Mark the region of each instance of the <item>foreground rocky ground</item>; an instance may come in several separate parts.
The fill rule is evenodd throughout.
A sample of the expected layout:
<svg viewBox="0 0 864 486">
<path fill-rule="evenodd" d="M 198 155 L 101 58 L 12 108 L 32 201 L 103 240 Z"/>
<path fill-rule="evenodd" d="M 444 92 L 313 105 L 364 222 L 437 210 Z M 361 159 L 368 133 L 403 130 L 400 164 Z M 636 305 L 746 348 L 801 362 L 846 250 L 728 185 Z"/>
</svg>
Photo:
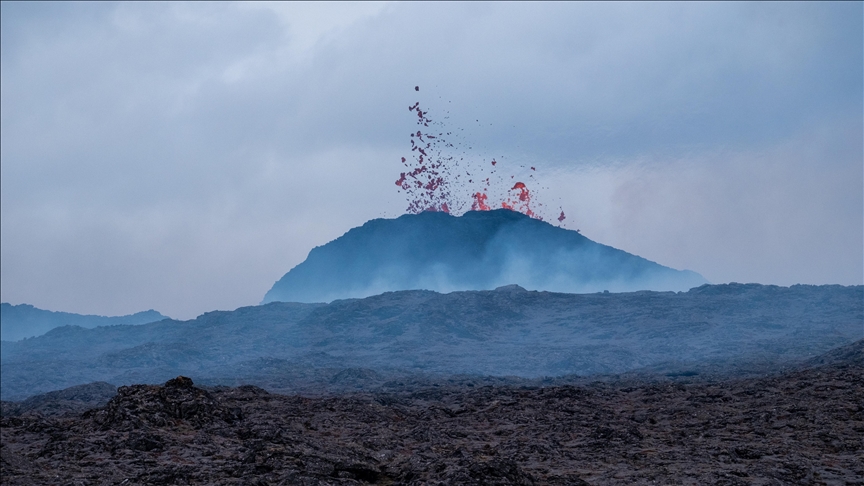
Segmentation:
<svg viewBox="0 0 864 486">
<path fill-rule="evenodd" d="M 767 377 L 707 382 L 655 381 L 595 382 L 577 386 L 524 387 L 508 386 L 437 386 L 337 396 L 309 397 L 276 395 L 252 386 L 200 389 L 187 378 L 178 377 L 161 386 L 139 385 L 124 387 L 103 407 L 80 411 L 106 395 L 105 385 L 93 385 L 24 403 L 4 402 L 2 424 L 2 484 L 491 484 L 864 484 L 864 342 L 859 341 L 801 369 Z"/>
</svg>

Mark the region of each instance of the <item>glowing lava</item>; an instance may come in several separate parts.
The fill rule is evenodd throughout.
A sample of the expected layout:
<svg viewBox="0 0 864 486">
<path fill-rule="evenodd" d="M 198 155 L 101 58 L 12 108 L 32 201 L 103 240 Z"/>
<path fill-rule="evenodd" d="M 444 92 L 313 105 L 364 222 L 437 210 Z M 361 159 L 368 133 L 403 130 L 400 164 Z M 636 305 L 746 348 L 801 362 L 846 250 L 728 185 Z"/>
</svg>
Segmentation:
<svg viewBox="0 0 864 486">
<path fill-rule="evenodd" d="M 477 211 L 488 211 L 491 209 L 489 205 L 485 204 L 488 197 L 485 193 L 478 192 L 474 194 L 474 201 L 472 205 L 471 209 Z"/>
<path fill-rule="evenodd" d="M 515 175 L 509 174 L 505 175 L 497 174 L 500 161 L 492 157 L 490 166 L 484 164 L 478 167 L 466 158 L 465 146 L 470 150 L 470 143 L 456 148 L 460 143 L 455 144 L 447 141 L 454 134 L 445 130 L 443 122 L 435 121 L 421 108 L 419 100 L 407 108 L 416 116 L 417 131 L 410 133 L 411 158 L 401 157 L 402 163 L 407 170 L 401 173 L 395 183 L 405 193 L 408 200 L 407 212 L 415 214 L 426 211 L 462 212 L 468 208 L 475 211 L 487 211 L 500 207 L 520 212 L 530 217 L 543 220 L 537 208 L 544 206 L 532 200 L 534 195 L 529 189 L 525 182 L 516 182 L 507 192 L 503 183 L 515 179 Z M 530 173 L 520 175 L 523 181 L 532 182 L 534 175 Z M 557 221 L 564 222 L 563 210 Z M 462 156 L 452 154 L 462 149 Z M 531 173 L 537 170 L 534 166 L 530 166 Z M 415 86 L 415 91 L 419 91 L 419 86 Z"/>
<path fill-rule="evenodd" d="M 519 190 L 520 192 L 519 197 L 520 201 L 530 201 L 530 195 L 528 190 L 524 183 L 518 181 L 510 190 Z"/>
<path fill-rule="evenodd" d="M 519 191 L 516 197 L 517 200 L 508 199 L 501 202 L 501 207 L 512 210 L 521 212 L 526 215 L 543 221 L 543 218 L 535 213 L 531 208 L 531 193 L 523 182 L 516 182 L 510 191 Z"/>
<path fill-rule="evenodd" d="M 407 108 L 417 116 L 416 123 L 421 128 L 410 134 L 410 141 L 412 156 L 411 161 L 402 156 L 401 161 L 408 171 L 400 173 L 400 178 L 395 182 L 408 196 L 409 204 L 407 209 L 408 213 L 417 213 L 425 211 L 441 211 L 449 213 L 453 204 L 449 190 L 450 172 L 448 165 L 453 158 L 443 156 L 440 145 L 445 142 L 440 139 L 443 133 L 433 134 L 427 130 L 433 122 L 421 108 L 418 101 Z M 415 87 L 415 91 L 419 91 L 419 87 Z"/>
</svg>

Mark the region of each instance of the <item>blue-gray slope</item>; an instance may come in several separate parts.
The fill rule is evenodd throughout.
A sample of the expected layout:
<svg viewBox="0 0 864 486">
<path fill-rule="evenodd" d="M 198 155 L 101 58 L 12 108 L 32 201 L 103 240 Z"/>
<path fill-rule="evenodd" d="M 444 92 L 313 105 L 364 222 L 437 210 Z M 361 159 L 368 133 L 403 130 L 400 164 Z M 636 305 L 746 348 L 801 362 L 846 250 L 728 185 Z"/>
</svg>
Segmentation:
<svg viewBox="0 0 864 486">
<path fill-rule="evenodd" d="M 16 398 L 102 380 L 117 385 L 161 382 L 181 374 L 211 383 L 283 384 L 325 369 L 366 368 L 382 373 L 474 374 L 529 377 L 620 373 L 647 368 L 662 369 L 671 360 L 685 367 L 701 363 L 716 367 L 721 363 L 777 365 L 803 360 L 864 337 L 864 286 L 794 286 L 789 288 L 751 284 L 702 285 L 685 293 L 653 292 L 574 294 L 526 291 L 517 287 L 441 294 L 429 291 L 399 291 L 361 299 L 342 300 L 327 304 L 273 303 L 226 312 L 212 312 L 186 322 L 168 320 L 139 326 L 117 326 L 88 329 L 62 327 L 34 339 L 2 343 L 0 389 L 3 399 Z"/>
<path fill-rule="evenodd" d="M 93 315 L 82 315 L 73 313 L 52 311 L 40 309 L 28 304 L 13 305 L 3 302 L 0 306 L 0 340 L 11 341 L 42 335 L 54 328 L 71 325 L 86 328 L 114 325 L 135 325 L 149 323 L 168 318 L 153 309 L 129 315 L 112 317 Z"/>
<path fill-rule="evenodd" d="M 364 297 L 388 291 L 423 289 L 444 292 L 459 290 L 487 290 L 510 284 L 517 284 L 530 289 L 576 293 L 603 291 L 686 290 L 706 283 L 705 279 L 694 272 L 674 270 L 615 248 L 597 243 L 574 231 L 563 229 L 512 211 L 502 209 L 483 212 L 469 212 L 458 218 L 444 213 L 428 212 L 391 219 L 373 220 L 310 252 L 306 260 L 289 271 L 265 295 L 263 302 L 327 302 L 337 299 Z"/>
</svg>

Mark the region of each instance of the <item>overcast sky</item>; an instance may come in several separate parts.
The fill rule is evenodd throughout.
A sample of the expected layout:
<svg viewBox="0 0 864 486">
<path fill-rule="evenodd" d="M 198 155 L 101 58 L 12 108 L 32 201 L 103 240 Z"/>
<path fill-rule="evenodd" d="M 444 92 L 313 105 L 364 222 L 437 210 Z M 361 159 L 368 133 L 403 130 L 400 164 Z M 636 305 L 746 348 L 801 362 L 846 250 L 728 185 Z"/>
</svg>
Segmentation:
<svg viewBox="0 0 864 486">
<path fill-rule="evenodd" d="M 864 279 L 864 52 L 862 3 L 400 3 L 396 4 L 2 3 L 1 202 L 2 301 L 80 313 L 118 315 L 152 308 L 176 318 L 191 318 L 205 311 L 257 304 L 272 284 L 316 247 L 373 218 L 402 215 L 408 203 L 395 184 L 415 126 L 408 106 L 419 100 L 434 119 L 446 120 L 476 161 L 497 157 L 504 171 L 535 165 L 539 199 L 567 214 L 566 226 L 596 240 L 675 268 L 695 270 L 712 282 L 861 284 Z"/>
</svg>

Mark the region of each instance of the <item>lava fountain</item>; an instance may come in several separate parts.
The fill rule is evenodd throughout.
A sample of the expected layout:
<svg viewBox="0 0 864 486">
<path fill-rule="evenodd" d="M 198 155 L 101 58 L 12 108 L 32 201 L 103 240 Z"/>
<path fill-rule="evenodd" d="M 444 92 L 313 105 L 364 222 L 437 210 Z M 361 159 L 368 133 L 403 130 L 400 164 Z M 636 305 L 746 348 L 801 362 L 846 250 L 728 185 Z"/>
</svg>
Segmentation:
<svg viewBox="0 0 864 486">
<path fill-rule="evenodd" d="M 454 156 L 455 144 L 447 140 L 453 136 L 442 121 L 431 119 L 428 110 L 423 109 L 418 101 L 408 107 L 409 111 L 415 115 L 416 130 L 410 133 L 411 156 L 400 158 L 405 169 L 394 183 L 405 193 L 408 203 L 407 212 L 413 214 L 429 211 L 461 213 L 464 207 L 474 211 L 488 211 L 499 207 L 519 212 L 536 219 L 543 220 L 541 203 L 536 202 L 532 192 L 524 180 L 533 181 L 533 173 L 522 181 L 515 181 L 509 191 L 502 190 L 515 180 L 515 174 L 508 178 L 500 174 L 499 160 L 491 159 L 489 166 L 485 163 L 477 164 L 469 158 Z M 496 193 L 505 193 L 495 202 L 489 195 Z M 557 219 L 560 224 L 565 220 L 563 209 Z M 533 172 L 537 169 L 532 165 L 529 170 Z"/>
</svg>

